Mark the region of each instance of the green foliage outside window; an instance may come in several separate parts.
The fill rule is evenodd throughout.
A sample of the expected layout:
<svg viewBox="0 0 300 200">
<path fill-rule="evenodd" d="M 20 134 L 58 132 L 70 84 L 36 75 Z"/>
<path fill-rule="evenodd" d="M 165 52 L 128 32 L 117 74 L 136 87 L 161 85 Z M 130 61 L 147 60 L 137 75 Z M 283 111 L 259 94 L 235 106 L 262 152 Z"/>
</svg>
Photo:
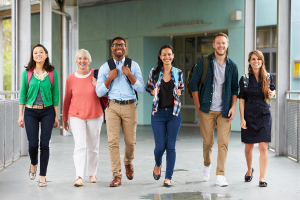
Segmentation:
<svg viewBox="0 0 300 200">
<path fill-rule="evenodd" d="M 11 20 L 3 20 L 3 90 L 6 91 L 11 91 L 11 75 L 12 57 L 12 41 L 11 37 L 12 33 L 11 28 Z"/>
</svg>

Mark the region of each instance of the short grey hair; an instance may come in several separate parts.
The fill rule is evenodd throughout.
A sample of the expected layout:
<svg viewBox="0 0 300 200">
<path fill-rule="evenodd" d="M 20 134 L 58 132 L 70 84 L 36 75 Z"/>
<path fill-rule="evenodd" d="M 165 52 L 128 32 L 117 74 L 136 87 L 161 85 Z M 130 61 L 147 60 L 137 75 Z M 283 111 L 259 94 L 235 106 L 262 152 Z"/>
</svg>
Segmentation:
<svg viewBox="0 0 300 200">
<path fill-rule="evenodd" d="M 77 60 L 79 55 L 86 57 L 89 61 L 91 64 L 92 60 L 90 53 L 86 50 L 85 49 L 81 49 L 77 51 L 76 54 L 75 59 L 75 63 Z"/>
</svg>

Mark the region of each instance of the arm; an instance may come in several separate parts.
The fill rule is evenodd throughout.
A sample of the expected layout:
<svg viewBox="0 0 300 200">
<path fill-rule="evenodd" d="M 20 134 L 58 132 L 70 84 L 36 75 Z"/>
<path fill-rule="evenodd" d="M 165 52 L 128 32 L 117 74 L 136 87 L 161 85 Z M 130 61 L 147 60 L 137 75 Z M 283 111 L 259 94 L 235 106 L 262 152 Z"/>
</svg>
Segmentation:
<svg viewBox="0 0 300 200">
<path fill-rule="evenodd" d="M 231 98 L 232 106 L 228 113 L 228 117 L 229 117 L 228 121 L 232 121 L 233 120 L 235 116 L 235 112 L 237 100 L 237 95 L 232 95 Z"/>
<path fill-rule="evenodd" d="M 55 121 L 54 128 L 58 128 L 59 126 L 58 113 L 58 106 L 54 106 L 55 114 Z"/>
<path fill-rule="evenodd" d="M 179 96 L 183 95 L 185 90 L 184 87 L 183 73 L 181 70 L 180 74 L 179 83 L 180 83 L 178 87 L 178 90 L 176 92 L 178 96 Z"/>
<path fill-rule="evenodd" d="M 72 96 L 72 91 L 70 87 L 70 77 L 68 77 L 66 81 L 65 92 L 64 100 L 63 105 L 63 113 L 62 111 L 63 117 L 62 115 L 63 122 L 63 126 L 66 131 L 69 131 L 69 126 L 68 122 L 69 116 L 69 109 Z"/>
<path fill-rule="evenodd" d="M 132 61 L 132 67 L 131 65 L 132 71 L 133 72 L 132 74 L 127 66 L 127 69 L 128 69 L 130 73 L 128 77 L 128 78 L 130 81 L 134 90 L 135 90 L 139 93 L 143 93 L 145 88 L 144 82 L 141 71 L 139 66 L 136 62 Z M 126 67 L 123 67 L 123 69 L 126 68 Z M 124 74 L 124 69 L 123 72 Z"/>
<path fill-rule="evenodd" d="M 228 117 L 229 117 L 228 121 L 232 121 L 234 119 L 236 107 L 237 98 L 239 85 L 238 82 L 238 69 L 235 63 L 234 65 L 234 70 L 232 75 L 231 86 L 231 104 L 232 102 L 231 107 L 228 113 Z"/>
<path fill-rule="evenodd" d="M 19 98 L 19 112 L 18 125 L 23 128 L 24 128 L 24 120 L 23 113 L 24 105 L 26 100 L 27 86 L 27 72 L 25 69 L 22 74 L 21 83 L 20 93 Z"/>
<path fill-rule="evenodd" d="M 52 98 L 53 104 L 54 106 L 58 106 L 59 102 L 59 81 L 58 74 L 56 70 L 54 70 L 54 77 L 52 89 Z"/>
<path fill-rule="evenodd" d="M 106 63 L 102 65 L 99 70 L 98 75 L 96 87 L 96 93 L 98 97 L 101 97 L 106 94 L 109 90 L 109 88 L 111 84 L 113 79 L 110 79 L 112 78 L 108 76 L 109 72 L 109 67 L 107 63 Z"/>
<path fill-rule="evenodd" d="M 244 112 L 245 104 L 245 100 L 241 98 L 240 97 L 239 104 L 240 115 L 241 121 L 241 125 L 240 123 L 241 128 L 246 129 L 247 129 L 246 124 L 246 122 L 244 118 Z"/>
<path fill-rule="evenodd" d="M 154 81 L 152 77 L 153 77 L 153 74 L 155 70 L 155 68 L 152 68 L 150 71 L 147 83 L 145 88 L 146 92 L 147 92 L 152 96 L 154 96 L 154 92 L 155 86 L 153 82 Z"/>
<path fill-rule="evenodd" d="M 24 119 L 23 114 L 24 104 L 19 104 L 19 114 L 18 125 L 23 128 L 24 128 Z"/>
<path fill-rule="evenodd" d="M 199 87 L 199 83 L 200 83 L 203 71 L 203 64 L 202 60 L 204 59 L 200 59 L 196 67 L 195 68 L 192 76 L 190 85 L 194 102 L 197 111 L 197 113 L 200 108 L 199 92 L 198 93 Z"/>
</svg>

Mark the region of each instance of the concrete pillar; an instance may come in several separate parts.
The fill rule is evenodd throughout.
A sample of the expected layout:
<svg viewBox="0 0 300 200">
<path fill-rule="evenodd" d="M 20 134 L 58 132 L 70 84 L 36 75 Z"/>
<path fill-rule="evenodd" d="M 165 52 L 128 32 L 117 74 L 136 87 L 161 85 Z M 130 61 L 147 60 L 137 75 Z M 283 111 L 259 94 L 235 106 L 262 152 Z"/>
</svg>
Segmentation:
<svg viewBox="0 0 300 200">
<path fill-rule="evenodd" d="M 290 72 L 291 48 L 291 5 L 292 0 L 277 0 L 277 46 L 276 69 L 278 78 L 276 80 L 276 113 L 278 113 L 277 118 L 272 122 L 276 124 L 276 145 L 275 149 L 276 151 L 276 155 L 282 156 L 287 154 L 287 130 L 286 132 L 287 126 L 286 117 L 287 113 L 286 98 L 285 92 L 290 90 Z"/>
<path fill-rule="evenodd" d="M 256 0 L 245 0 L 245 21 L 244 25 L 245 29 L 244 34 L 245 52 L 244 50 L 245 55 L 245 59 L 244 57 L 245 63 L 245 73 L 248 72 L 248 56 L 251 51 L 256 49 Z"/>
<path fill-rule="evenodd" d="M 51 63 L 52 61 L 52 4 L 51 0 L 41 0 L 40 7 L 40 43 L 45 46 L 48 51 L 48 56 L 50 60 Z"/>
<path fill-rule="evenodd" d="M 24 0 L 20 1 L 14 0 L 12 2 L 12 91 L 20 90 L 21 77 L 22 73 L 25 69 L 24 67 L 28 64 L 30 56 L 31 50 L 31 0 Z M 21 127 L 21 155 L 28 155 L 28 143 L 25 129 Z"/>
</svg>

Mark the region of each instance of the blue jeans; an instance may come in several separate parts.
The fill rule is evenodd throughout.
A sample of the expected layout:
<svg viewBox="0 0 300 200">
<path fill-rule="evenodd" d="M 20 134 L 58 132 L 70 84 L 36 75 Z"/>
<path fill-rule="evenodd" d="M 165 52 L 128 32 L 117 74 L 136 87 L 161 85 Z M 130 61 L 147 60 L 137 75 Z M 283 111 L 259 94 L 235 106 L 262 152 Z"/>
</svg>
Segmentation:
<svg viewBox="0 0 300 200">
<path fill-rule="evenodd" d="M 158 111 L 153 115 L 151 115 L 151 122 L 155 143 L 155 147 L 154 151 L 156 166 L 160 167 L 162 163 L 162 157 L 165 151 L 165 149 L 167 153 L 166 158 L 166 170 L 165 179 L 171 180 L 173 175 L 176 157 L 176 152 L 175 148 L 177 136 L 181 125 L 181 113 L 177 116 L 173 115 L 173 108 L 158 108 Z"/>
<path fill-rule="evenodd" d="M 40 176 L 46 176 L 47 169 L 49 158 L 49 143 L 51 136 L 52 131 L 55 120 L 55 112 L 53 106 L 49 106 L 42 109 L 37 109 L 29 108 L 25 107 L 24 120 L 27 136 L 29 143 L 29 153 L 32 165 L 37 165 L 38 161 L 39 136 L 39 122 L 41 122 L 41 126 L 40 147 Z"/>
</svg>

